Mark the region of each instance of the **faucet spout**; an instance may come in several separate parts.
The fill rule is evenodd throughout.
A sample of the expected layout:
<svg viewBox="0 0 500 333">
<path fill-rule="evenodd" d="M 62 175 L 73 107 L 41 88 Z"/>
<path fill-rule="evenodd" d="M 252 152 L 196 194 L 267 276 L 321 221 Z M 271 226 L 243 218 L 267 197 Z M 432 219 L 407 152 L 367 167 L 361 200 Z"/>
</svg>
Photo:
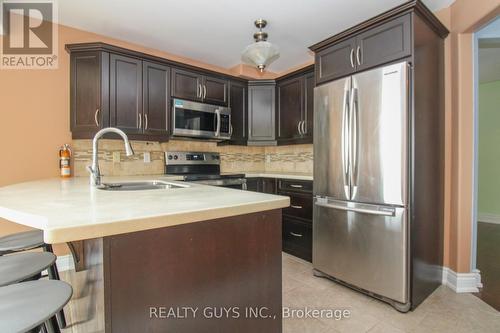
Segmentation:
<svg viewBox="0 0 500 333">
<path fill-rule="evenodd" d="M 120 135 L 124 141 L 126 156 L 130 156 L 134 155 L 134 152 L 127 136 L 123 131 L 117 128 L 111 127 L 101 129 L 101 130 L 96 133 L 93 139 L 92 165 L 87 168 L 90 173 L 90 181 L 92 185 L 97 186 L 101 185 L 101 176 L 98 161 L 98 141 L 104 134 L 109 133 L 114 133 Z"/>
</svg>

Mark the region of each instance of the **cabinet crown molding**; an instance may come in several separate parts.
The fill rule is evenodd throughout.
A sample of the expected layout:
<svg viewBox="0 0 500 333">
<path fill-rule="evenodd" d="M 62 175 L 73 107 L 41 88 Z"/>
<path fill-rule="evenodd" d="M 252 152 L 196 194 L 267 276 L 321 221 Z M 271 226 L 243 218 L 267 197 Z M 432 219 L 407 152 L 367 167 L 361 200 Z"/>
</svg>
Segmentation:
<svg viewBox="0 0 500 333">
<path fill-rule="evenodd" d="M 357 25 L 341 32 L 309 47 L 309 49 L 315 53 L 323 49 L 332 44 L 340 41 L 359 33 L 374 27 L 383 22 L 403 15 L 409 13 L 414 13 L 418 15 L 442 38 L 446 38 L 449 33 L 449 31 L 433 13 L 419 0 L 411 0 L 380 14 Z"/>
</svg>

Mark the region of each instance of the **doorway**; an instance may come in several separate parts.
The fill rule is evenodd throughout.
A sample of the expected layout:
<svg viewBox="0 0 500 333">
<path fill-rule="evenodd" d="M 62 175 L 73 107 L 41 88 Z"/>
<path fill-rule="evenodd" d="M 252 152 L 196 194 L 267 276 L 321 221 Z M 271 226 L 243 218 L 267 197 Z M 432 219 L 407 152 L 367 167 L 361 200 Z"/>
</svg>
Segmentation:
<svg viewBox="0 0 500 333">
<path fill-rule="evenodd" d="M 476 76 L 475 85 L 476 95 L 476 163 L 475 174 L 476 184 L 476 222 L 474 230 L 475 236 L 475 265 L 481 273 L 483 288 L 476 295 L 496 309 L 500 311 L 500 181 L 500 16 L 479 30 L 475 35 Z"/>
</svg>

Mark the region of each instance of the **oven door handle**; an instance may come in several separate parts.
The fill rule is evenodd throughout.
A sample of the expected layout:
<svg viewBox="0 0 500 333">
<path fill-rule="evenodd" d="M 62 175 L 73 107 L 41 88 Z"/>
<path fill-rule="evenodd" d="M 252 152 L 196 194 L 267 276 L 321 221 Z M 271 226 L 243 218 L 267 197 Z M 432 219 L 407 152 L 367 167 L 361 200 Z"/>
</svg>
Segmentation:
<svg viewBox="0 0 500 333">
<path fill-rule="evenodd" d="M 218 108 L 215 112 L 217 119 L 217 123 L 216 127 L 215 136 L 218 137 L 220 136 L 221 118 L 221 116 L 220 111 Z"/>
</svg>

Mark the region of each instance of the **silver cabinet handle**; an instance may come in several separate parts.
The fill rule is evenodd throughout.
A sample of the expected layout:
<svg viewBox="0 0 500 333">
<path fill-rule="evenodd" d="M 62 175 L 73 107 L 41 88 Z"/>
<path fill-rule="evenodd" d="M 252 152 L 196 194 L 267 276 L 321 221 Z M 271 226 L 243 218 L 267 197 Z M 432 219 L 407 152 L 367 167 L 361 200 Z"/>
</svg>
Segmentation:
<svg viewBox="0 0 500 333">
<path fill-rule="evenodd" d="M 233 132 L 233 128 L 232 124 L 229 124 L 230 129 L 229 127 L 230 132 L 229 130 L 229 136 L 232 136 Z"/>
<path fill-rule="evenodd" d="M 357 64 L 360 65 L 361 65 L 361 48 L 359 45 L 356 50 L 356 54 Z"/>
<path fill-rule="evenodd" d="M 94 118 L 96 126 L 99 127 L 100 125 L 98 117 L 100 113 L 100 109 L 98 107 L 95 112 Z"/>
<path fill-rule="evenodd" d="M 203 99 L 207 98 L 206 97 L 207 92 L 206 85 L 203 85 Z"/>
<path fill-rule="evenodd" d="M 297 125 L 297 128 L 299 135 L 302 135 L 301 130 L 301 123 L 303 122 L 299 121 Z"/>
<path fill-rule="evenodd" d="M 292 205 L 289 207 L 296 209 L 302 209 L 303 207 L 299 205 Z"/>
<path fill-rule="evenodd" d="M 296 233 L 292 232 L 290 232 L 290 236 L 291 235 L 295 237 L 303 237 L 303 235 L 301 234 Z"/>
<path fill-rule="evenodd" d="M 197 89 L 197 97 L 200 98 L 202 97 L 202 88 L 201 84 L 198 84 Z"/>
<path fill-rule="evenodd" d="M 302 133 L 303 135 L 307 134 L 307 127 L 306 122 L 304 119 L 302 122 Z"/>
<path fill-rule="evenodd" d="M 354 49 L 351 49 L 350 56 L 350 63 L 352 68 L 356 67 L 355 66 L 354 61 Z"/>
<path fill-rule="evenodd" d="M 144 114 L 145 126 L 145 130 L 149 129 L 148 128 L 148 115 L 146 114 Z"/>
<path fill-rule="evenodd" d="M 139 129 L 142 128 L 142 115 L 140 112 L 138 115 L 138 127 Z"/>
<path fill-rule="evenodd" d="M 297 188 L 303 188 L 303 185 L 301 185 L 291 184 L 290 187 Z"/>
</svg>

